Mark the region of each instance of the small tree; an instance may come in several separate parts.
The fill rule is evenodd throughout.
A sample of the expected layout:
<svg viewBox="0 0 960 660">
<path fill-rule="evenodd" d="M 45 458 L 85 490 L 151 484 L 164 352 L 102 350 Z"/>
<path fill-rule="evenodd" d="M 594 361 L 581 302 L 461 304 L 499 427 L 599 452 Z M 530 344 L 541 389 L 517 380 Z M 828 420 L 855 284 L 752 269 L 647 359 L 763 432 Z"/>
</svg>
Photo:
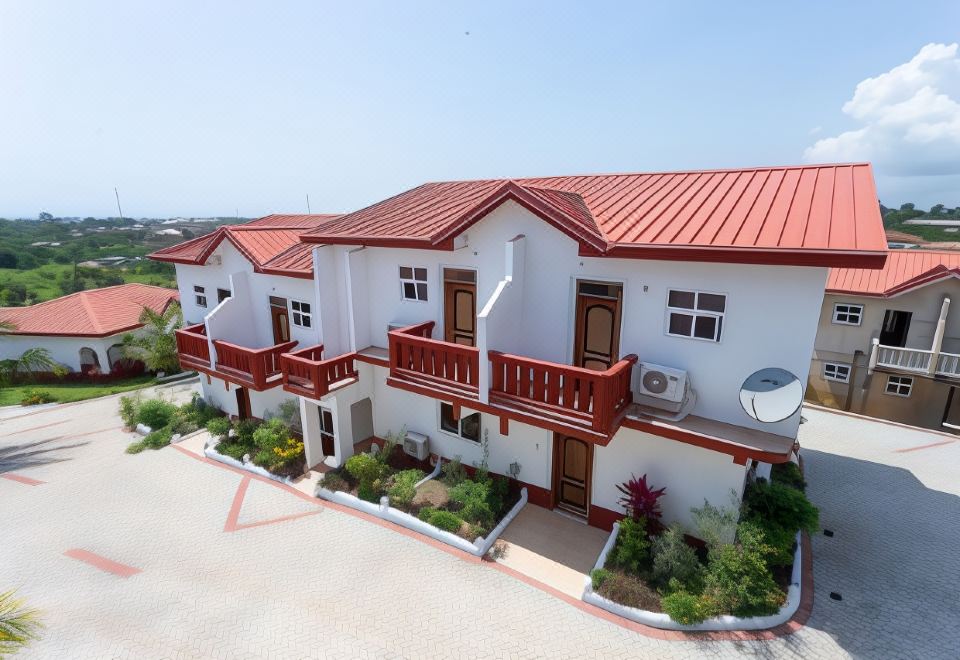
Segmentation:
<svg viewBox="0 0 960 660">
<path fill-rule="evenodd" d="M 145 325 L 138 334 L 126 333 L 123 338 L 123 356 L 128 359 L 141 360 L 150 371 L 179 372 L 179 363 L 176 344 L 175 330 L 181 327 L 183 323 L 182 311 L 178 303 L 172 302 L 161 314 L 145 307 L 139 319 Z"/>
<path fill-rule="evenodd" d="M 51 372 L 58 376 L 64 375 L 67 370 L 52 358 L 47 348 L 36 347 L 26 350 L 19 358 L 0 361 L 0 382 L 9 383 L 16 381 L 20 375 L 28 376 L 35 372 Z"/>
</svg>

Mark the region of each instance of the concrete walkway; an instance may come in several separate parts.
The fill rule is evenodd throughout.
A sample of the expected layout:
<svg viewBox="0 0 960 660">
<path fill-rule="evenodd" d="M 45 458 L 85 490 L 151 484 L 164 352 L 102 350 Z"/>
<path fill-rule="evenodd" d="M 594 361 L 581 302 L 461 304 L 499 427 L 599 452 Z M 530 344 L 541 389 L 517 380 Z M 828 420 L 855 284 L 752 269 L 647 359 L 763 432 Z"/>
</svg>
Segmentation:
<svg viewBox="0 0 960 660">
<path fill-rule="evenodd" d="M 302 657 L 517 657 L 690 658 L 713 657 L 811 658 L 956 658 L 960 637 L 956 624 L 957 540 L 960 536 L 959 482 L 945 478 L 960 460 L 960 442 L 932 446 L 942 438 L 827 413 L 809 411 L 801 434 L 812 500 L 823 510 L 823 521 L 836 535 L 814 537 L 816 600 L 808 625 L 791 636 L 761 641 L 671 641 L 650 637 L 593 614 L 484 563 L 469 561 L 392 529 L 334 510 L 298 493 L 192 457 L 172 447 L 130 456 L 122 452 L 132 436 L 121 431 L 114 398 L 63 406 L 0 422 L 0 503 L 4 523 L 0 559 L 0 588 L 14 587 L 44 614 L 45 634 L 23 656 L 43 658 Z M 830 591 L 840 592 L 843 601 L 830 600 Z"/>
</svg>

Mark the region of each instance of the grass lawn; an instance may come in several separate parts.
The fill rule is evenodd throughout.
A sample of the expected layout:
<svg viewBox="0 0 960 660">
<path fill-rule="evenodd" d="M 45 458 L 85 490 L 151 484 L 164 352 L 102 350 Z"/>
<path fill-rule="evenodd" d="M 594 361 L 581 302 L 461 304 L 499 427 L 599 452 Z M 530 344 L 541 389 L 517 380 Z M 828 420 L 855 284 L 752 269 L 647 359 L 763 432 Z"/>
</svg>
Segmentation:
<svg viewBox="0 0 960 660">
<path fill-rule="evenodd" d="M 35 302 L 47 301 L 64 295 L 59 283 L 66 274 L 74 272 L 72 265 L 50 263 L 28 270 L 0 269 L 0 290 L 11 285 L 23 285 Z M 99 270 L 122 278 L 125 283 L 139 283 L 176 288 L 175 278 L 158 273 L 139 273 L 133 269 L 115 268 L 104 268 Z M 88 289 L 97 287 L 97 283 L 84 277 Z"/>
<path fill-rule="evenodd" d="M 48 392 L 60 403 L 72 402 L 135 390 L 154 384 L 155 378 L 149 375 L 143 375 L 132 378 L 102 385 L 81 383 L 20 385 L 9 387 L 0 387 L 0 406 L 19 404 L 29 389 L 36 389 Z"/>
</svg>

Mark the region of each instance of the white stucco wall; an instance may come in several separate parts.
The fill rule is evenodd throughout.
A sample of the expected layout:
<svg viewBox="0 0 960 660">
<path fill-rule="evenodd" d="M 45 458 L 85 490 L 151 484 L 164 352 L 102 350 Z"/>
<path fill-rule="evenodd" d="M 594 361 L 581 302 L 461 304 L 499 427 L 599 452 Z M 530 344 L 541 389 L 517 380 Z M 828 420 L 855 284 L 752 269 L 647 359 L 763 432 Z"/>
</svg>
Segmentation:
<svg viewBox="0 0 960 660">
<path fill-rule="evenodd" d="M 92 348 L 99 357 L 101 371 L 106 372 L 110 371 L 110 364 L 108 358 L 108 351 L 111 346 L 122 343 L 123 333 L 115 335 L 103 338 L 69 337 L 56 337 L 21 335 L 0 334 L 0 360 L 18 358 L 22 353 L 31 348 L 47 348 L 53 360 L 74 371 L 80 371 L 80 348 Z"/>
<path fill-rule="evenodd" d="M 238 410 L 236 396 L 237 385 L 229 383 L 212 376 L 208 385 L 206 374 L 200 374 L 201 392 L 204 400 L 230 415 L 238 415 Z M 263 419 L 267 414 L 275 412 L 281 403 L 286 400 L 292 400 L 296 401 L 298 397 L 285 391 L 278 386 L 262 392 L 250 390 L 250 414 L 255 417 Z"/>
</svg>

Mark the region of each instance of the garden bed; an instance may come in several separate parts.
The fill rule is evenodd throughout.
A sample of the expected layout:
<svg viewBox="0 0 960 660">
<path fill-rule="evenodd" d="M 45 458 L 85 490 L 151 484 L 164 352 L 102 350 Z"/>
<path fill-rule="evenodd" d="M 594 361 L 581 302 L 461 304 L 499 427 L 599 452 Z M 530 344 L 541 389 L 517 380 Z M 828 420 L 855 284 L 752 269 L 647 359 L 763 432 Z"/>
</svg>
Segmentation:
<svg viewBox="0 0 960 660">
<path fill-rule="evenodd" d="M 664 528 L 659 521 L 659 509 L 656 501 L 664 492 L 648 488 L 645 478 L 633 480 L 619 488 L 625 496 L 621 501 L 632 515 L 615 525 L 584 588 L 582 600 L 634 621 L 660 628 L 695 631 L 758 630 L 773 627 L 790 620 L 800 604 L 802 555 L 801 532 L 816 530 L 819 514 L 803 493 L 805 483 L 796 464 L 776 465 L 770 480 L 758 479 L 747 485 L 742 504 L 732 492 L 732 506 L 720 509 L 705 502 L 703 507 L 691 509 L 695 530 L 700 540 L 687 536 L 677 524 Z"/>
<path fill-rule="evenodd" d="M 224 417 L 210 421 L 207 427 L 213 441 L 205 447 L 205 454 L 212 459 L 280 481 L 288 483 L 305 473 L 304 445 L 297 432 L 281 417 L 273 417 L 267 421 L 247 420 L 232 421 Z"/>
<path fill-rule="evenodd" d="M 485 555 L 504 529 L 527 501 L 526 489 L 515 489 L 506 478 L 489 474 L 484 465 L 479 466 L 472 477 L 467 475 L 467 470 L 456 460 L 443 464 L 440 458 L 431 473 L 427 474 L 422 463 L 417 467 L 410 467 L 412 461 L 401 450 L 402 443 L 396 443 L 388 439 L 380 452 L 354 455 L 342 468 L 326 473 L 317 490 L 317 496 L 370 514 L 426 535 L 477 556 Z"/>
</svg>

